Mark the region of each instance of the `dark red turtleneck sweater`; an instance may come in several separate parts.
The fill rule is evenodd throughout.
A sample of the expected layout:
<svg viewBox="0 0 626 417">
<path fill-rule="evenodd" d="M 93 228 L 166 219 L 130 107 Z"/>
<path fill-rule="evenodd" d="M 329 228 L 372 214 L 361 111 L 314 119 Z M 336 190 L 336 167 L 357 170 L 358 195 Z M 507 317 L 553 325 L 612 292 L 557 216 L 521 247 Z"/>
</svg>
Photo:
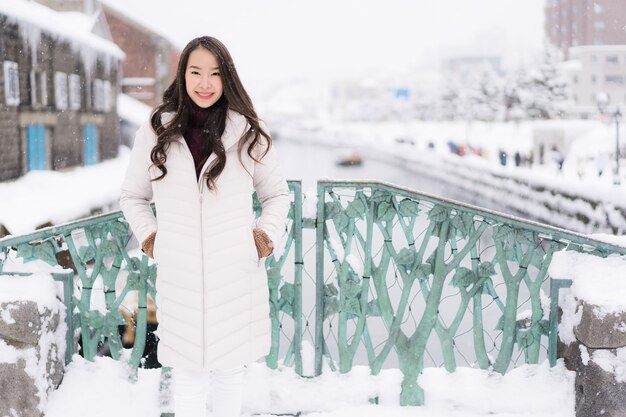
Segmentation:
<svg viewBox="0 0 626 417">
<path fill-rule="evenodd" d="M 206 136 L 201 133 L 209 114 L 209 109 L 204 109 L 193 105 L 190 110 L 189 117 L 186 130 L 184 131 L 183 136 L 191 152 L 195 164 L 196 178 L 198 179 L 204 163 L 211 153 L 208 147 Z"/>
</svg>

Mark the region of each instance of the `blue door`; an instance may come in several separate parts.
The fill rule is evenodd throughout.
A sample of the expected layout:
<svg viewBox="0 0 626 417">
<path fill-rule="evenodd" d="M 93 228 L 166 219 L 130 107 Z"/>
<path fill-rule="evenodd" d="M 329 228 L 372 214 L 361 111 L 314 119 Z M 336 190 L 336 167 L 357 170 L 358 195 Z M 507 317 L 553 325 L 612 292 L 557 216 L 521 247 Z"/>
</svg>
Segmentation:
<svg viewBox="0 0 626 417">
<path fill-rule="evenodd" d="M 37 170 L 44 170 L 47 168 L 46 159 L 45 127 L 43 124 L 32 124 L 27 126 L 27 167 L 28 171 Z"/>
<path fill-rule="evenodd" d="M 95 124 L 86 124 L 84 127 L 84 165 L 92 165 L 97 163 L 98 159 L 98 153 L 97 128 Z"/>
</svg>

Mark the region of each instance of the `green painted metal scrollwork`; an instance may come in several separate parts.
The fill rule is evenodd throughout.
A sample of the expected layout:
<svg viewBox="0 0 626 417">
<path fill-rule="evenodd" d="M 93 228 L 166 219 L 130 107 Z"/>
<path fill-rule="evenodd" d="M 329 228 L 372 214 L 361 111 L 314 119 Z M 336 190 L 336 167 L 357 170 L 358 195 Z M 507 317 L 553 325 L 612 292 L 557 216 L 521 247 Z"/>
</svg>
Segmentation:
<svg viewBox="0 0 626 417">
<path fill-rule="evenodd" d="M 325 358 L 332 366 L 336 360 L 340 372 L 349 372 L 360 348 L 374 374 L 379 373 L 384 364 L 396 361 L 403 374 L 401 405 L 420 405 L 424 403 L 424 393 L 417 381 L 427 359 L 453 372 L 461 358 L 467 365 L 504 373 L 521 355 L 525 363 L 537 363 L 550 330 L 549 309 L 542 287 L 548 281 L 548 269 L 554 252 L 562 249 L 583 250 L 603 256 L 612 252 L 625 253 L 624 249 L 561 230 L 381 183 L 324 181 L 318 183 L 317 244 L 317 275 L 316 372 L 320 373 Z M 463 340 L 469 340 L 470 350 L 461 351 Z M 436 345 L 437 353 L 428 352 Z M 336 340 L 332 347 L 329 340 Z"/>
</svg>

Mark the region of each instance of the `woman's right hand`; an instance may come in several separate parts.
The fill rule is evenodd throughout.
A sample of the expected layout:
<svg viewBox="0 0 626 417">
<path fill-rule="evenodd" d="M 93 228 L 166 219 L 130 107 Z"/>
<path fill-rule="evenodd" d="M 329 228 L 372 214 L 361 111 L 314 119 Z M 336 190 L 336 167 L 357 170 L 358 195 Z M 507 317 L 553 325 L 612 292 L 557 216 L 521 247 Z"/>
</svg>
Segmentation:
<svg viewBox="0 0 626 417">
<path fill-rule="evenodd" d="M 141 244 L 141 248 L 142 252 L 152 259 L 154 258 L 153 254 L 154 244 L 156 236 L 156 231 L 150 234 Z"/>
</svg>

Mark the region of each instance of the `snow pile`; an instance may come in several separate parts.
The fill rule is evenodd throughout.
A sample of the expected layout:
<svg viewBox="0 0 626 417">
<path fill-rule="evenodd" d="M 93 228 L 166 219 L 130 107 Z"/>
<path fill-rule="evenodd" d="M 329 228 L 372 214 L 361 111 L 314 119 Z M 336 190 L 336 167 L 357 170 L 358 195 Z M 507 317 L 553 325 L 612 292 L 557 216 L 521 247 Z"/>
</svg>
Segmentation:
<svg viewBox="0 0 626 417">
<path fill-rule="evenodd" d="M 603 258 L 598 256 L 570 251 L 555 253 L 549 271 L 551 277 L 557 279 L 573 279 L 573 284 L 569 291 L 562 291 L 562 297 L 574 298 L 598 306 L 597 314 L 602 315 L 626 312 L 626 257 L 614 255 Z"/>
<path fill-rule="evenodd" d="M 117 94 L 117 111 L 120 118 L 129 122 L 138 127 L 144 124 L 150 117 L 152 111 L 151 107 L 138 100 L 137 100 L 126 94 Z"/>
<path fill-rule="evenodd" d="M 17 347 L 0 338 L 0 364 L 18 364 L 24 360 L 24 370 L 34 382 L 38 395 L 39 400 L 38 409 L 43 412 L 47 406 L 48 392 L 53 388 L 48 367 L 50 359 L 57 363 L 64 363 L 66 343 L 67 326 L 65 322 L 65 306 L 56 298 L 60 296 L 59 287 L 49 274 L 39 273 L 29 276 L 0 276 L 0 304 L 6 306 L 2 311 L 2 315 L 7 324 L 15 323 L 11 316 L 11 311 L 15 309 L 20 302 L 32 301 L 37 304 L 39 314 L 42 318 L 37 346 L 29 346 Z M 54 316 L 58 316 L 59 323 L 56 329 L 52 331 Z"/>
<path fill-rule="evenodd" d="M 608 350 L 602 349 L 594 351 L 592 355 L 592 361 L 602 368 L 605 372 L 610 373 L 615 375 L 615 379 L 617 383 L 622 383 L 626 382 L 626 347 L 624 348 L 616 349 L 615 354 Z"/>
<path fill-rule="evenodd" d="M 356 367 L 350 372 L 344 375 L 326 371 L 319 378 L 301 378 L 290 368 L 269 369 L 263 363 L 249 365 L 246 371 L 244 391 L 244 416 L 302 412 L 315 417 L 409 416 L 438 417 L 450 416 L 477 417 L 495 416 L 542 417 L 574 417 L 573 372 L 567 371 L 561 363 L 552 369 L 545 363 L 541 365 L 525 365 L 510 372 L 505 376 L 476 369 L 460 368 L 453 374 L 439 368 L 427 368 L 418 381 L 425 390 L 426 405 L 417 409 L 413 407 L 400 407 L 398 401 L 402 376 L 398 369 L 384 370 L 377 376 L 372 376 L 367 367 Z M 67 370 L 63 385 L 51 396 L 46 417 L 81 417 L 87 413 L 91 416 L 148 417 L 159 415 L 158 407 L 160 370 L 139 370 L 137 384 L 130 383 L 130 371 L 125 364 L 108 358 L 97 358 L 92 364 L 77 356 Z M 369 403 L 377 396 L 378 404 Z"/>
<path fill-rule="evenodd" d="M 0 199 L 3 203 L 0 207 L 0 224 L 4 225 L 11 234 L 19 235 L 33 232 L 38 227 L 47 223 L 58 224 L 89 216 L 92 210 L 118 206 L 120 188 L 127 168 L 130 152 L 127 148 L 121 147 L 118 157 L 92 166 L 80 167 L 66 171 L 33 171 L 14 181 L 0 183 Z"/>
</svg>

